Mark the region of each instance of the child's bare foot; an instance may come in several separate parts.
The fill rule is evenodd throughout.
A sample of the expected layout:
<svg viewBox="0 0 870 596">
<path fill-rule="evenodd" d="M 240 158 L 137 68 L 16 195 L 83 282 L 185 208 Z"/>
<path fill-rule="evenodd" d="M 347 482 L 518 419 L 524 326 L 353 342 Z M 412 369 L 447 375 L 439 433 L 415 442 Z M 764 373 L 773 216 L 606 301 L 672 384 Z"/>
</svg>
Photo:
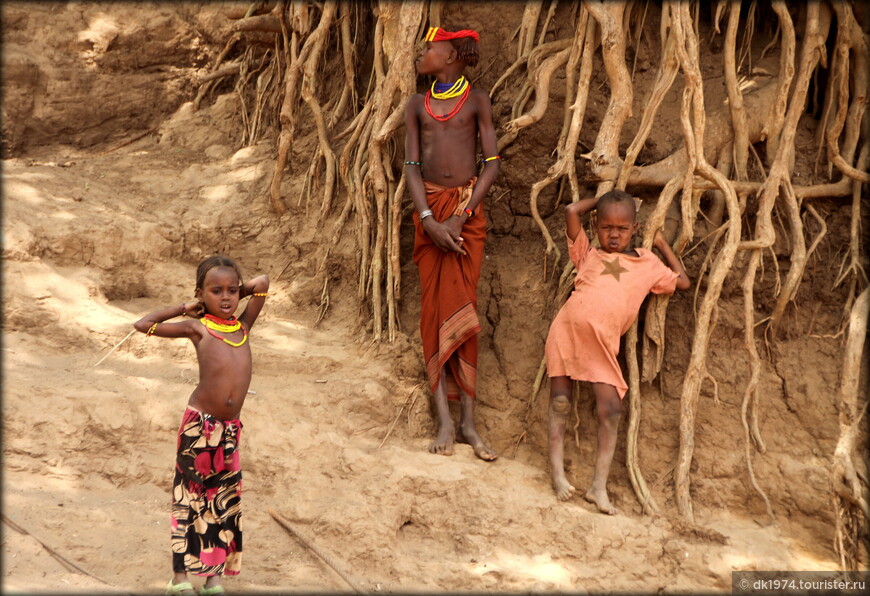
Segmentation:
<svg viewBox="0 0 870 596">
<path fill-rule="evenodd" d="M 454 431 L 451 425 L 444 425 L 439 430 L 438 434 L 429 446 L 428 449 L 430 453 L 448 456 L 453 455 Z"/>
<path fill-rule="evenodd" d="M 564 472 L 553 475 L 553 487 L 558 498 L 563 501 L 569 500 L 574 494 L 576 490 L 574 486 L 570 484 L 565 475 Z"/>
<path fill-rule="evenodd" d="M 457 440 L 463 443 L 469 444 L 472 448 L 477 457 L 485 461 L 494 461 L 499 456 L 493 450 L 486 445 L 474 428 L 466 429 L 461 428 Z"/>
<path fill-rule="evenodd" d="M 620 512 L 610 503 L 606 490 L 597 490 L 590 488 L 586 493 L 584 497 L 587 501 L 594 504 L 600 512 L 610 515 L 615 515 Z"/>
</svg>

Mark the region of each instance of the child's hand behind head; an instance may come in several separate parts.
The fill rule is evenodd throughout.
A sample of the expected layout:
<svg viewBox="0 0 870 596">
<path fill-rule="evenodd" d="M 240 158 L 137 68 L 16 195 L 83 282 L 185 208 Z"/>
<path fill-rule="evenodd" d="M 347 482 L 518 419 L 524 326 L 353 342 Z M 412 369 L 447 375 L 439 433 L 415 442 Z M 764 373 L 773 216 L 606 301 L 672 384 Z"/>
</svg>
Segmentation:
<svg viewBox="0 0 870 596">
<path fill-rule="evenodd" d="M 185 303 L 183 306 L 185 315 L 194 318 L 202 318 L 205 314 L 205 305 L 197 299 L 193 301 Z"/>
</svg>

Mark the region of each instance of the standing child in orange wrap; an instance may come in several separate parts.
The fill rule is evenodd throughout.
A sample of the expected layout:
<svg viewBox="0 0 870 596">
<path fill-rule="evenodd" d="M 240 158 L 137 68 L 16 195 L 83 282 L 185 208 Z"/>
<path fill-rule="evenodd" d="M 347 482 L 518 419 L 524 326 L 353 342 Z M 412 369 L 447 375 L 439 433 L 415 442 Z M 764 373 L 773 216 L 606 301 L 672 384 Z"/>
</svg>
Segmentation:
<svg viewBox="0 0 870 596">
<path fill-rule="evenodd" d="M 428 377 L 438 417 L 439 430 L 428 451 L 451 456 L 455 439 L 470 444 L 478 458 L 489 461 L 496 459 L 497 454 L 484 443 L 474 426 L 473 411 L 477 377 L 477 335 L 481 328 L 476 311 L 478 279 L 483 258 L 485 231 L 483 201 L 498 172 L 497 146 L 489 96 L 481 90 L 474 89 L 462 74 L 465 67 L 478 64 L 478 33 L 470 30 L 451 32 L 433 26 L 424 38 L 425 44 L 415 63 L 418 74 L 434 76 L 431 91 L 411 96 L 406 106 L 406 180 L 416 211 L 414 260 L 418 265 L 421 281 L 421 334 Z M 458 437 L 450 415 L 447 399 L 461 400 L 461 413 Z M 483 154 L 483 169 L 478 178 L 477 145 L 478 133 Z"/>
<path fill-rule="evenodd" d="M 597 198 L 583 199 L 566 207 L 566 219 L 569 254 L 577 269 L 573 292 L 554 319 L 546 343 L 546 357 L 551 386 L 549 413 L 549 447 L 553 486 L 559 499 L 568 500 L 576 490 L 566 478 L 563 462 L 564 438 L 567 416 L 571 409 L 572 380 L 590 381 L 595 398 L 598 423 L 598 450 L 592 486 L 584 496 L 602 512 L 612 514 L 617 512 L 608 499 L 606 484 L 615 448 L 622 400 L 628 389 L 617 361 L 620 339 L 634 321 L 647 293 L 672 294 L 676 289 L 685 290 L 691 285 L 686 271 L 661 234 L 657 231 L 652 245 L 662 254 L 665 264 L 649 250 L 643 248 L 631 249 L 631 239 L 637 228 L 635 201 L 624 191 L 613 190 Z M 582 227 L 581 216 L 597 207 L 596 229 L 601 248 L 592 248 Z"/>
</svg>

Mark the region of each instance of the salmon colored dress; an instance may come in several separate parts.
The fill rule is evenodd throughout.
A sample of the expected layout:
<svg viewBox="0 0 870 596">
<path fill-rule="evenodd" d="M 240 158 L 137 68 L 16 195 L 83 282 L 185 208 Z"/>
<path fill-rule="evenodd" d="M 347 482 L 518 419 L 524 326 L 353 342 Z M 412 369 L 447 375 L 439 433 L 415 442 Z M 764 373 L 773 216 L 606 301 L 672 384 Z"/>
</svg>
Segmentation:
<svg viewBox="0 0 870 596">
<path fill-rule="evenodd" d="M 609 384 L 615 387 L 621 400 L 628 388 L 617 360 L 620 338 L 630 327 L 636 318 L 641 304 L 648 293 L 673 294 L 679 274 L 670 269 L 650 249 L 636 248 L 637 257 L 621 253 L 608 253 L 592 247 L 585 233 L 582 229 L 574 242 L 568 239 L 569 255 L 575 265 L 577 272 L 574 282 L 574 290 L 553 321 L 546 342 L 546 354 L 548 377 L 567 376 L 575 380 Z"/>
</svg>

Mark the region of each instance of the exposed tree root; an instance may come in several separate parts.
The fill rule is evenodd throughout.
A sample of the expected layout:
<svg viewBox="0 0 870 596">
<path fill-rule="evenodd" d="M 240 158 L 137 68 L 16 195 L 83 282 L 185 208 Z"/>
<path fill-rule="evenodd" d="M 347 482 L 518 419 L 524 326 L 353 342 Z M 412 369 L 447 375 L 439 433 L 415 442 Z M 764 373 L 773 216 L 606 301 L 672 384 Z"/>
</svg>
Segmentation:
<svg viewBox="0 0 870 596">
<path fill-rule="evenodd" d="M 694 449 L 694 419 L 701 383 L 707 377 L 706 358 L 710 335 L 710 321 L 721 291 L 722 285 L 734 258 L 740 239 L 741 225 L 738 201 L 733 184 L 706 161 L 703 151 L 705 119 L 703 92 L 698 64 L 698 40 L 688 6 L 670 7 L 677 41 L 677 50 L 685 79 L 685 86 L 681 116 L 691 166 L 687 171 L 683 192 L 684 198 L 691 193 L 693 171 L 716 183 L 724 193 L 728 216 L 728 226 L 724 243 L 712 265 L 707 281 L 707 288 L 696 313 L 696 323 L 690 358 L 681 393 L 680 446 L 675 474 L 676 501 L 682 515 L 693 521 L 693 511 L 689 488 L 689 469 Z"/>
<path fill-rule="evenodd" d="M 830 478 L 836 516 L 835 539 L 835 549 L 840 558 L 842 569 L 857 570 L 861 569 L 861 541 L 866 539 L 870 509 L 867 483 L 861 481 L 852 458 L 859 444 L 866 445 L 866 427 L 863 432 L 864 441 L 858 442 L 862 434 L 861 424 L 868 406 L 866 395 L 863 404 L 859 403 L 861 391 L 860 384 L 861 366 L 870 310 L 870 289 L 865 289 L 856 300 L 852 308 L 845 350 L 842 377 L 839 394 L 840 436 L 834 452 Z"/>
<path fill-rule="evenodd" d="M 738 87 L 738 82 L 736 58 L 736 43 L 741 4 L 740 0 L 729 0 L 728 4 L 729 12 L 725 45 L 723 52 L 725 79 L 733 130 L 733 163 L 737 180 L 747 180 L 747 167 L 749 147 L 749 139 L 747 125 L 747 117 L 745 112 L 742 92 Z M 751 32 L 751 27 L 746 28 Z"/>
<path fill-rule="evenodd" d="M 602 56 L 610 85 L 610 99 L 592 150 L 586 157 L 590 160 L 589 169 L 600 181 L 596 190 L 596 196 L 613 189 L 612 176 L 618 171 L 622 161 L 619 155 L 618 145 L 623 125 L 631 113 L 633 95 L 630 75 L 625 62 L 626 36 L 623 26 L 623 15 L 625 4 L 614 2 L 601 3 L 591 2 L 586 5 L 591 16 L 597 21 L 601 37 Z"/>
<path fill-rule="evenodd" d="M 638 454 L 638 439 L 641 414 L 641 399 L 637 358 L 637 322 L 634 323 L 625 336 L 626 354 L 626 359 L 629 371 L 629 418 L 627 435 L 626 458 L 626 464 L 632 486 L 645 514 L 659 513 L 659 509 L 640 470 Z"/>
<path fill-rule="evenodd" d="M 866 258 L 861 248 L 861 232 L 860 228 L 861 216 L 861 184 L 855 181 L 852 185 L 852 206 L 850 224 L 850 239 L 848 255 L 840 269 L 834 287 L 838 286 L 850 275 L 861 278 L 861 282 L 866 285 L 868 281 L 865 264 Z M 870 156 L 870 144 L 865 144 L 858 159 L 858 167 L 862 169 L 866 167 Z M 844 264 L 849 261 L 848 267 Z"/>
<path fill-rule="evenodd" d="M 287 66 L 283 76 L 283 99 L 279 117 L 280 127 L 276 164 L 268 192 L 271 205 L 276 214 L 281 215 L 287 210 L 281 198 L 280 188 L 295 132 L 300 81 L 305 70 L 306 61 L 311 60 L 316 65 L 320 60 L 326 36 L 335 16 L 336 4 L 334 0 L 324 3 L 319 25 L 305 40 L 300 51 L 299 46 L 299 37 L 307 35 L 310 22 L 307 6 L 294 4 L 289 7 L 290 14 L 280 20 L 285 41 L 284 53 Z M 288 18 L 291 25 L 288 32 L 285 22 Z"/>
<path fill-rule="evenodd" d="M 538 207 L 538 196 L 542 190 L 563 176 L 567 176 L 571 185 L 573 202 L 579 200 L 579 185 L 576 172 L 575 155 L 587 103 L 589 82 L 592 72 L 592 56 L 595 50 L 594 34 L 595 28 L 594 22 L 589 19 L 587 11 L 581 7 L 573 48 L 583 48 L 575 103 L 566 109 L 566 113 L 571 112 L 567 133 L 557 147 L 558 159 L 548 171 L 546 177 L 533 183 L 530 195 L 530 210 L 533 218 L 544 236 L 546 244 L 545 255 L 545 262 L 551 253 L 555 253 L 553 269 L 559 264 L 561 252 L 549 232 L 540 214 Z M 515 123 L 514 132 L 518 132 L 521 126 Z"/>
<path fill-rule="evenodd" d="M 781 0 L 776 0 L 771 4 L 778 18 L 778 23 L 781 33 L 781 43 L 780 64 L 775 101 L 771 104 L 762 135 L 766 142 L 767 156 L 773 156 L 777 154 L 780 136 L 788 102 L 788 97 L 795 71 L 794 61 L 795 53 L 795 32 L 792 20 L 785 2 Z"/>
<path fill-rule="evenodd" d="M 647 104 L 641 119 L 638 132 L 626 152 L 626 156 L 621 168 L 616 187 L 624 190 L 637 158 L 646 141 L 654 123 L 656 114 L 666 94 L 673 85 L 679 70 L 679 63 L 676 52 L 674 35 L 666 34 L 662 41 L 661 56 L 661 63 Z M 662 27 L 666 32 L 670 26 L 666 19 Z"/>
<path fill-rule="evenodd" d="M 408 2 L 400 4 L 382 4 L 379 22 L 383 22 L 382 57 L 389 55 L 392 62 L 384 74 L 378 73 L 379 80 L 368 102 L 372 104 L 369 133 L 360 139 L 355 149 L 359 158 L 366 157 L 368 183 L 363 182 L 361 200 L 374 197 L 374 237 L 365 238 L 365 232 L 360 240 L 370 246 L 363 258 L 360 289 L 371 292 L 371 308 L 374 340 L 381 341 L 384 326 L 384 268 L 388 269 L 387 284 L 391 304 L 387 308 L 387 338 L 392 342 L 397 331 L 397 314 L 394 297 L 400 282 L 401 272 L 396 254 L 401 196 L 397 196 L 395 181 L 391 166 L 392 156 L 386 153 L 388 143 L 402 124 L 402 100 L 410 95 L 415 87 L 415 74 L 413 70 L 413 50 L 424 15 L 423 2 Z M 399 186 L 404 187 L 404 174 Z M 366 201 L 368 209 L 373 202 Z M 367 233 L 371 227 L 366 224 Z"/>
</svg>

